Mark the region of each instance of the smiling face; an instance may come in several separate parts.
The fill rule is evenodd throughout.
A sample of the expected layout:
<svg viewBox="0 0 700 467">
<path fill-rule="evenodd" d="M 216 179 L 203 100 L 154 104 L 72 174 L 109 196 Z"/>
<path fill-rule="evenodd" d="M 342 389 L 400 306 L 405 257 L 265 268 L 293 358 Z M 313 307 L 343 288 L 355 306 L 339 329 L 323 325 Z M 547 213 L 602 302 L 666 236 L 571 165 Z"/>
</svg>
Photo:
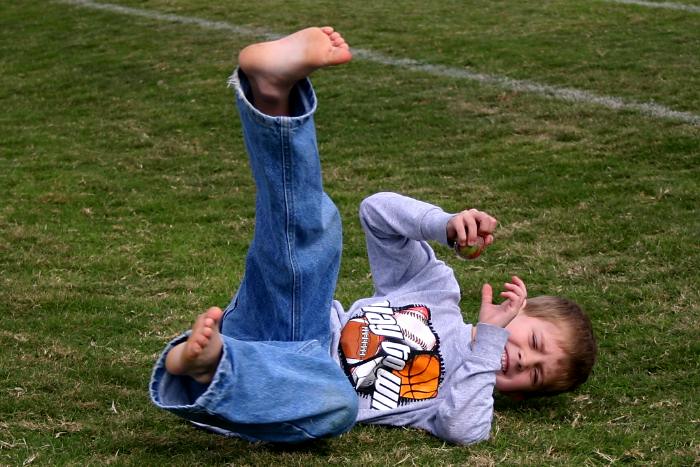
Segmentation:
<svg viewBox="0 0 700 467">
<path fill-rule="evenodd" d="M 505 327 L 510 333 L 502 358 L 501 370 L 496 375 L 496 388 L 503 393 L 517 394 L 546 389 L 555 381 L 561 373 L 567 356 L 560 344 L 567 337 L 562 329 L 555 324 L 542 318 L 532 317 L 522 312 Z"/>
</svg>

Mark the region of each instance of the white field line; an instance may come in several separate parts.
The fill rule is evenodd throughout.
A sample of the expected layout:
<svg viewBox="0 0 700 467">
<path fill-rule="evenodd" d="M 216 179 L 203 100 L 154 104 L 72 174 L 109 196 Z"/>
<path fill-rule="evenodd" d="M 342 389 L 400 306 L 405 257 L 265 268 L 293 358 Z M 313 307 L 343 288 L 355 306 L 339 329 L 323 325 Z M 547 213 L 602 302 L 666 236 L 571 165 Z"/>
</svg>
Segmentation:
<svg viewBox="0 0 700 467">
<path fill-rule="evenodd" d="M 637 102 L 612 96 L 600 95 L 588 91 L 542 84 L 533 81 L 512 79 L 504 76 L 474 72 L 469 70 L 425 63 L 412 59 L 391 57 L 371 50 L 353 48 L 352 51 L 355 58 L 387 66 L 393 66 L 408 70 L 426 73 L 431 75 L 469 80 L 519 92 L 525 92 L 568 102 L 598 105 L 612 110 L 635 111 L 655 118 L 676 120 L 700 126 L 700 115 L 689 112 L 679 111 L 651 102 Z M 209 20 L 193 17 L 162 13 L 157 11 L 141 9 L 106 3 L 100 3 L 89 0 L 55 0 L 59 3 L 75 5 L 93 9 L 163 21 L 195 25 L 207 29 L 229 31 L 238 35 L 258 37 L 271 40 L 282 36 L 268 31 L 240 26 L 226 22 Z"/>
<path fill-rule="evenodd" d="M 677 10 L 691 12 L 696 13 L 700 13 L 700 7 L 698 6 L 684 4 L 680 3 L 668 2 L 654 2 L 638 0 L 602 0 L 607 2 L 633 5 L 652 8 L 656 8 Z"/>
</svg>

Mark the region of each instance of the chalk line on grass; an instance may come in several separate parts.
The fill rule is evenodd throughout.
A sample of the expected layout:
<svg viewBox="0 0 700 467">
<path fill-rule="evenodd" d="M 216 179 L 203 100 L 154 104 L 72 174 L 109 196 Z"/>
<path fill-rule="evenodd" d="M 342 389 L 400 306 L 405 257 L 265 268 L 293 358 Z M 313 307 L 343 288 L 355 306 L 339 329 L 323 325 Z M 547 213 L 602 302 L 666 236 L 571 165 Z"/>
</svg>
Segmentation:
<svg viewBox="0 0 700 467">
<path fill-rule="evenodd" d="M 678 120 L 695 125 L 700 125 L 700 115 L 684 111 L 679 111 L 651 102 L 637 102 L 613 96 L 599 95 L 588 91 L 543 84 L 532 81 L 514 79 L 504 76 L 474 72 L 466 69 L 431 64 L 408 58 L 397 58 L 367 49 L 351 48 L 355 58 L 375 63 L 438 76 L 469 80 L 519 92 L 530 93 L 545 97 L 570 102 L 598 105 L 612 110 L 633 111 L 657 118 Z M 241 26 L 221 21 L 215 21 L 194 17 L 171 14 L 107 3 L 101 3 L 90 0 L 55 0 L 59 3 L 80 6 L 93 9 L 163 21 L 195 25 L 206 29 L 230 31 L 238 35 L 259 37 L 269 41 L 283 36 L 263 30 Z M 625 0 L 608 0 L 613 1 L 625 2 Z"/>
<path fill-rule="evenodd" d="M 700 13 L 700 7 L 698 6 L 672 2 L 655 2 L 639 0 L 602 0 L 611 3 L 616 3 L 633 5 L 654 8 L 677 10 L 696 13 Z"/>
<path fill-rule="evenodd" d="M 520 92 L 534 93 L 545 97 L 554 98 L 565 101 L 599 105 L 614 110 L 633 110 L 653 117 L 680 120 L 700 126 L 700 116 L 689 112 L 677 111 L 655 103 L 643 103 L 626 100 L 618 97 L 601 95 L 582 90 L 552 86 L 531 81 L 514 79 L 503 76 L 479 73 L 463 69 L 424 63 L 411 59 L 398 59 L 367 50 L 352 49 L 354 56 L 378 63 L 427 73 L 438 76 L 466 79 L 496 86 L 502 88 Z"/>
</svg>

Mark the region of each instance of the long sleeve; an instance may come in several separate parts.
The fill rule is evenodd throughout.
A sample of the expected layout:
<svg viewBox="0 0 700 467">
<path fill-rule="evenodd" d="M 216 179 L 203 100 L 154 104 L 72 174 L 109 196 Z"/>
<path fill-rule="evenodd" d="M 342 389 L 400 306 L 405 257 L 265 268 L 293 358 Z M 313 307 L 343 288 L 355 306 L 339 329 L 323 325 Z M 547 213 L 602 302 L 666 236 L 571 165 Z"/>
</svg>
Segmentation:
<svg viewBox="0 0 700 467">
<path fill-rule="evenodd" d="M 375 295 L 382 296 L 387 295 L 400 289 L 409 293 L 417 283 L 425 288 L 431 278 L 453 276 L 451 271 L 443 262 L 438 260 L 427 241 L 436 241 L 447 245 L 446 230 L 447 223 L 452 216 L 437 206 L 393 193 L 378 193 L 365 199 L 360 206 L 360 219 L 365 233 L 369 260 L 375 287 Z"/>
<path fill-rule="evenodd" d="M 375 287 L 375 296 L 356 301 L 349 312 L 352 323 L 343 330 L 341 360 L 347 375 L 355 382 L 360 399 L 358 422 L 414 427 L 425 430 L 445 440 L 458 444 L 471 444 L 488 438 L 493 416 L 493 391 L 502 353 L 509 333 L 504 329 L 479 323 L 476 339 L 472 342 L 471 325 L 465 324 L 459 304 L 461 295 L 454 271 L 436 257 L 427 241 L 434 241 L 447 245 L 447 225 L 452 216 L 436 206 L 393 193 L 379 193 L 364 200 L 360 208 L 361 223 L 365 231 L 369 259 Z M 393 328 L 400 329 L 401 334 L 388 334 Z"/>
<path fill-rule="evenodd" d="M 500 356 L 509 334 L 504 328 L 479 323 L 476 342 L 471 343 L 462 366 L 450 376 L 451 381 L 447 381 L 445 387 L 449 388 L 448 392 L 437 409 L 433 426 L 427 428 L 441 438 L 457 444 L 471 444 L 488 439 L 491 429 L 493 414 L 495 375 L 500 367 Z"/>
</svg>

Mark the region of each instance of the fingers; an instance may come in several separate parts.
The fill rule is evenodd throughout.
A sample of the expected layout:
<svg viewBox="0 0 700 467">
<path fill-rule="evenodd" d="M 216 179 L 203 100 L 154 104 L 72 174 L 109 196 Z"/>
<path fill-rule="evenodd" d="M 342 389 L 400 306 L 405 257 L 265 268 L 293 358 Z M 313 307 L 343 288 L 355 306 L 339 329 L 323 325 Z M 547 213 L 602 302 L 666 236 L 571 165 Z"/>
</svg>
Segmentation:
<svg viewBox="0 0 700 467">
<path fill-rule="evenodd" d="M 486 213 L 475 209 L 469 209 L 461 212 L 453 217 L 452 222 L 456 236 L 455 240 L 459 246 L 463 247 L 467 245 L 471 246 L 477 243 L 477 236 L 483 237 L 485 246 L 490 245 L 493 241 L 493 236 L 492 234 L 495 229 L 498 221 L 493 217 Z"/>
<path fill-rule="evenodd" d="M 455 215 L 450 222 L 455 231 L 455 237 L 454 242 L 460 246 L 466 245 L 466 238 L 467 238 L 465 226 L 462 217 L 462 213 Z"/>
<path fill-rule="evenodd" d="M 476 214 L 479 211 L 472 209 L 466 212 L 469 214 L 465 216 L 466 238 L 466 245 L 474 245 L 476 242 L 478 227 L 476 219 Z"/>
<path fill-rule="evenodd" d="M 481 290 L 482 298 L 482 306 L 487 305 L 491 305 L 493 301 L 493 290 L 490 284 L 484 284 L 482 287 L 482 292 Z"/>
<path fill-rule="evenodd" d="M 525 283 L 517 276 L 513 276 L 512 279 L 513 283 L 517 285 L 521 290 L 525 299 L 527 296 L 527 291 Z"/>
<path fill-rule="evenodd" d="M 478 218 L 477 216 L 478 226 L 478 235 L 485 238 L 494 232 L 498 223 L 496 219 L 490 215 L 484 212 L 478 212 Z"/>
<path fill-rule="evenodd" d="M 526 306 L 527 290 L 525 284 L 519 277 L 513 276 L 511 282 L 504 284 L 505 290 L 499 295 L 507 301 L 502 304 L 508 309 L 509 312 L 519 313 Z"/>
<path fill-rule="evenodd" d="M 482 297 L 479 313 L 479 323 L 492 324 L 501 327 L 506 327 L 520 312 L 525 307 L 526 303 L 527 291 L 524 282 L 516 276 L 512 276 L 511 282 L 504 284 L 505 290 L 499 294 L 504 300 L 501 304 L 493 305 L 493 288 L 488 284 L 483 284 L 481 293 Z"/>
</svg>

